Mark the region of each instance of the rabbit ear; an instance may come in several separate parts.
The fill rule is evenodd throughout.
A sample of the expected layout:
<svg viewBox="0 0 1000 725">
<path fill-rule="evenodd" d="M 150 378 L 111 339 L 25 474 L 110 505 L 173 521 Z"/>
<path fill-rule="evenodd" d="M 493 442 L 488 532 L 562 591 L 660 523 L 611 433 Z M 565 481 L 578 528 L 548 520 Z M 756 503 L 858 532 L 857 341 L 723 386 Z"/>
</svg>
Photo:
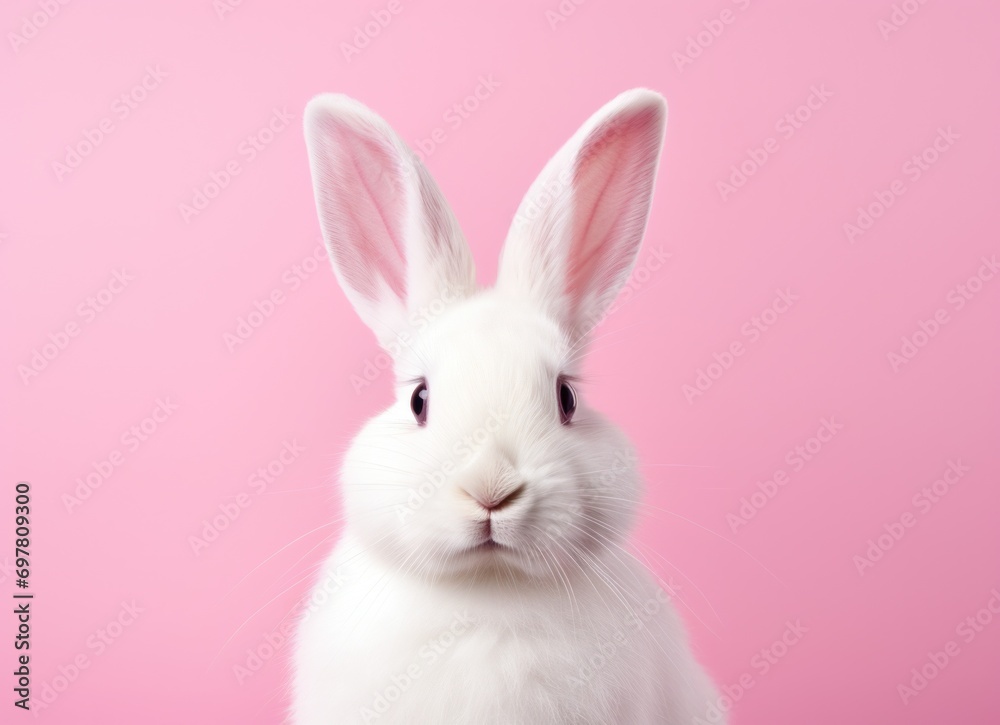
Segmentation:
<svg viewBox="0 0 1000 725">
<path fill-rule="evenodd" d="M 324 94 L 312 99 L 305 110 L 305 132 L 315 196 L 322 233 L 341 286 L 364 322 L 372 329 L 385 348 L 407 329 L 414 313 L 436 302 L 447 303 L 470 294 L 475 289 L 475 273 L 470 251 L 448 205 L 426 169 L 388 124 L 364 105 L 344 95 Z"/>
<path fill-rule="evenodd" d="M 545 167 L 524 198 L 508 234 L 500 264 L 498 286 L 529 296 L 560 324 L 573 342 L 580 340 L 598 322 L 628 278 L 639 249 L 648 216 L 666 118 L 666 103 L 658 93 L 638 88 L 619 95 L 590 118 Z"/>
</svg>

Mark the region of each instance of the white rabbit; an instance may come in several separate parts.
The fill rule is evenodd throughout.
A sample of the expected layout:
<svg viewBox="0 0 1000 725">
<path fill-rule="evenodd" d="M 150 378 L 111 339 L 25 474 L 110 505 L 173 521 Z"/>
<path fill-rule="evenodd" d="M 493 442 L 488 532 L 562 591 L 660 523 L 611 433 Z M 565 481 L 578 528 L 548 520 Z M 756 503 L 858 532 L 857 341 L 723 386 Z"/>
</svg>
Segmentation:
<svg viewBox="0 0 1000 725">
<path fill-rule="evenodd" d="M 641 88 L 623 93 L 598 111 L 551 160 L 527 194 L 508 233 L 494 289 L 477 288 L 470 251 L 449 207 L 420 161 L 383 120 L 357 101 L 341 95 L 319 95 L 306 107 L 305 129 L 320 223 L 336 274 L 353 306 L 394 360 L 396 402 L 365 425 L 346 455 L 341 473 L 346 526 L 315 587 L 312 603 L 297 628 L 292 721 L 298 725 L 376 723 L 490 725 L 588 723 L 640 725 L 704 722 L 716 692 L 690 651 L 670 598 L 625 548 L 641 489 L 629 444 L 621 432 L 576 396 L 574 385 L 589 332 L 610 306 L 635 263 L 647 220 L 666 119 L 666 104 L 659 94 Z"/>
</svg>

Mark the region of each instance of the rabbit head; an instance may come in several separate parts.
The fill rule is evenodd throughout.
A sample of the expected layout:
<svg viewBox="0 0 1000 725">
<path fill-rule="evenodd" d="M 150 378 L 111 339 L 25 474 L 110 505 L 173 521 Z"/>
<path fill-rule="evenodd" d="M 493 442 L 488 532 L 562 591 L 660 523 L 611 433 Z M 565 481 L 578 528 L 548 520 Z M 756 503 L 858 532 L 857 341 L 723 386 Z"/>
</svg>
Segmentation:
<svg viewBox="0 0 1000 725">
<path fill-rule="evenodd" d="M 345 457 L 341 478 L 348 532 L 373 555 L 393 567 L 423 577 L 464 577 L 496 571 L 552 581 L 558 566 L 587 566 L 588 558 L 621 542 L 631 527 L 639 485 L 627 439 L 578 394 L 577 378 L 589 335 L 625 283 L 638 254 L 648 215 L 665 124 L 666 104 L 658 94 L 640 89 L 621 94 L 590 118 L 545 167 L 519 207 L 503 248 L 497 282 L 491 289 L 477 286 L 471 252 L 451 211 L 425 167 L 386 122 L 357 101 L 341 95 L 318 95 L 306 108 L 305 129 L 319 219 L 335 272 L 351 303 L 393 359 L 397 394 L 395 402 L 365 425 Z"/>
</svg>

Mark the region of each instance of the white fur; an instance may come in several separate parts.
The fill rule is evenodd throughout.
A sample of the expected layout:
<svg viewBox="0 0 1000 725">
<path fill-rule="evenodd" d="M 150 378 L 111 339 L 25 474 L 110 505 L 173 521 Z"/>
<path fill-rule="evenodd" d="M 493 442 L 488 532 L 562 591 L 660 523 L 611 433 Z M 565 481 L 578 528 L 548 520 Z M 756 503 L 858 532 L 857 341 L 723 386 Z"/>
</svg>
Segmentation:
<svg viewBox="0 0 1000 725">
<path fill-rule="evenodd" d="M 689 723 L 704 716 L 715 691 L 688 649 L 682 625 L 665 593 L 625 548 L 641 489 L 628 440 L 582 399 L 569 426 L 560 422 L 557 392 L 560 376 L 577 374 L 588 334 L 629 275 L 644 232 L 666 116 L 664 100 L 648 90 L 624 93 L 595 114 L 549 163 L 529 192 L 508 235 L 496 288 L 477 290 L 469 251 L 451 212 L 425 169 L 385 122 L 359 103 L 343 96 L 319 95 L 306 109 L 306 130 L 320 220 L 337 276 L 355 307 L 394 359 L 398 395 L 393 405 L 364 425 L 345 458 L 341 474 L 346 524 L 341 540 L 324 566 L 310 608 L 298 626 L 292 719 L 297 725 L 342 725 L 367 722 L 416 724 Z M 419 427 L 409 407 L 416 380 L 428 381 L 428 423 Z M 500 499 L 520 487 L 521 494 L 490 514 L 476 500 Z M 498 548 L 481 549 L 487 517 Z"/>
</svg>

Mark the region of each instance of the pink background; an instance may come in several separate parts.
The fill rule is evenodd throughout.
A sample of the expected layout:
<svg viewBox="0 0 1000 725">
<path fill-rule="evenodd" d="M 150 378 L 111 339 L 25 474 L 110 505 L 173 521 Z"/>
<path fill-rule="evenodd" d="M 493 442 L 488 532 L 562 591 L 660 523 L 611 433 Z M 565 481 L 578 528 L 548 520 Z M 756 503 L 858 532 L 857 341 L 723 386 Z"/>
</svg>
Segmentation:
<svg viewBox="0 0 1000 725">
<path fill-rule="evenodd" d="M 337 526 L 331 474 L 355 429 L 389 399 L 387 373 L 357 393 L 351 382 L 379 352 L 323 263 L 293 289 L 291 279 L 319 240 L 300 121 L 304 102 L 321 90 L 351 93 L 378 111 L 413 145 L 442 129 L 427 164 L 450 200 L 475 251 L 482 281 L 492 282 L 500 243 L 519 200 L 545 161 L 588 115 L 623 89 L 644 85 L 665 93 L 671 108 L 660 178 L 641 264 L 657 246 L 672 255 L 607 322 L 589 364 L 588 395 L 626 429 L 639 446 L 650 502 L 637 545 L 676 587 L 699 654 L 719 683 L 753 682 L 734 705 L 733 723 L 987 723 L 999 720 L 1000 622 L 962 629 L 999 587 L 1000 275 L 986 281 L 957 309 L 958 290 L 999 247 L 995 207 L 1000 184 L 997 4 L 983 0 L 902 4 L 916 13 L 890 33 L 893 2 L 584 2 L 554 24 L 559 2 L 409 2 L 349 61 L 341 48 L 384 2 L 244 2 L 222 17 L 211 0 L 151 3 L 14 0 L 1 11 L 0 268 L 3 284 L 1 579 L 5 598 L 12 589 L 13 484 L 28 479 L 34 496 L 32 558 L 34 695 L 62 690 L 37 716 L 51 723 L 279 723 L 287 698 L 287 644 L 258 664 L 247 653 L 280 638 Z M 960 649 L 942 672 L 905 703 L 897 688 L 952 639 Z M 734 533 L 727 518 L 780 468 L 788 482 Z M 184 220 L 181 207 L 234 159 L 241 171 L 201 213 Z M 283 300 L 244 343 L 228 349 L 225 336 L 276 288 Z M 197 556 L 189 541 L 240 494 L 249 505 Z M 905 514 L 913 525 L 862 575 L 855 558 Z M 114 473 L 70 512 L 63 498 L 116 450 Z M 295 116 L 251 161 L 239 146 L 270 121 L 275 108 Z M 13 615 L 4 614 L 2 720 L 13 722 L 11 684 Z M 60 179 L 53 166 L 107 117 L 102 142 Z M 947 319 L 905 365 L 889 360 L 942 307 Z M 850 240 L 844 229 L 880 192 L 894 201 L 864 234 Z M 944 473 L 950 460 L 970 469 L 932 506 L 913 500 Z M 794 452 L 831 417 L 843 427 L 798 471 Z M 769 156 L 742 187 L 724 198 L 716 184 L 765 147 Z M 500 84 L 458 126 L 446 112 L 474 91 L 481 75 Z M 77 332 L 38 374 L 23 380 L 34 355 L 72 321 Z M 765 672 L 760 657 L 797 620 L 809 630 Z M 304 448 L 264 490 L 254 471 L 279 457 L 287 441 Z M 756 340 L 750 330 L 781 289 L 798 297 Z M 177 406 L 140 444 L 128 430 L 154 412 L 159 398 Z M 97 314 L 85 307 L 121 269 L 134 278 Z M 782 119 L 808 100 L 814 86 L 828 96 L 790 136 Z M 957 134 L 918 175 L 908 160 L 932 146 L 941 128 Z M 688 64 L 676 60 L 706 24 L 722 31 Z M 132 103 L 121 101 L 150 71 L 166 73 Z M 143 611 L 125 627 L 108 626 L 133 599 Z M 725 369 L 709 365 L 737 340 L 744 351 Z M 688 402 L 701 370 L 717 379 Z M 240 684 L 233 667 L 260 666 Z"/>
</svg>

